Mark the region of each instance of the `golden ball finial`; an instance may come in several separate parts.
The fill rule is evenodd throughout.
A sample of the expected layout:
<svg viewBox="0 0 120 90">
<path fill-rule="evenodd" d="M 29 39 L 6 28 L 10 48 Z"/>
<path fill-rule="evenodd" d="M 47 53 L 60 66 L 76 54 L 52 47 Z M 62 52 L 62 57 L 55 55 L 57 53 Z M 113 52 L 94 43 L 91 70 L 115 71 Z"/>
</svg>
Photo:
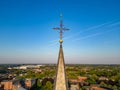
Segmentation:
<svg viewBox="0 0 120 90">
<path fill-rule="evenodd" d="M 61 39 L 58 41 L 61 43 L 64 41 Z"/>
</svg>

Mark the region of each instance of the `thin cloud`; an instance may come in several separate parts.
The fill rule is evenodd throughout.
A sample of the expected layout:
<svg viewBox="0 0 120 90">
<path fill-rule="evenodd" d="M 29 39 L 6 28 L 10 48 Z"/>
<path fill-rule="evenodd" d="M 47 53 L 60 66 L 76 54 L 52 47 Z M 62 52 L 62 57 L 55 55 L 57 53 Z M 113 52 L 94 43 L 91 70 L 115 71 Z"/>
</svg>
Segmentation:
<svg viewBox="0 0 120 90">
<path fill-rule="evenodd" d="M 85 39 L 96 36 L 100 35 L 102 33 L 94 33 L 96 34 L 92 34 L 84 37 L 78 38 L 77 38 L 71 41 L 77 41 Z"/>
<path fill-rule="evenodd" d="M 118 29 L 111 29 L 113 30 L 109 30 L 102 32 L 100 32 L 89 35 L 85 36 L 86 37 L 77 38 L 71 41 L 77 41 L 86 39 L 100 35 L 105 34 L 103 33 L 109 32 L 115 30 L 120 30 Z"/>
<path fill-rule="evenodd" d="M 112 20 L 111 22 L 104 23 L 99 25 L 90 27 L 88 28 L 83 31 L 79 32 L 76 33 L 71 35 L 72 36 L 65 37 L 62 39 L 67 40 L 73 38 L 81 34 L 82 33 L 84 33 L 91 30 L 96 30 L 102 27 L 102 28 L 106 28 L 118 25 L 120 25 L 120 22 L 114 22 L 114 24 Z M 107 30 L 109 31 L 99 32 L 98 34 L 98 32 L 90 35 L 79 38 L 74 39 L 73 41 L 75 41 L 85 39 L 99 35 L 103 34 L 104 33 L 110 31 L 114 31 L 112 30 Z M 49 42 L 52 43 L 48 46 L 53 46 L 57 44 L 58 42 L 58 40 L 53 40 Z"/>
<path fill-rule="evenodd" d="M 99 25 L 90 27 L 84 30 L 85 31 L 78 32 L 70 36 L 64 38 L 66 41 L 66 39 L 70 39 L 76 36 L 91 30 L 94 30 L 95 28 L 95 30 L 101 27 L 103 28 L 108 27 L 115 25 L 116 25 L 120 24 L 120 22 L 111 23 L 114 21 L 112 21 L 110 22 L 104 23 Z"/>
<path fill-rule="evenodd" d="M 114 23 L 108 26 L 112 27 L 110 26 L 115 26 L 120 25 L 120 22 L 115 22 L 117 23 Z"/>
</svg>

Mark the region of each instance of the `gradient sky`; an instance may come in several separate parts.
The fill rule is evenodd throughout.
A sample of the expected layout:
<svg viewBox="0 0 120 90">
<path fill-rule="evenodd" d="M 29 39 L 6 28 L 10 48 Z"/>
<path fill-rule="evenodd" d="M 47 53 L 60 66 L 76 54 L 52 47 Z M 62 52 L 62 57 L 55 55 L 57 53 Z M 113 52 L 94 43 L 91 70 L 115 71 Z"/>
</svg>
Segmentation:
<svg viewBox="0 0 120 90">
<path fill-rule="evenodd" d="M 0 64 L 5 63 L 57 63 L 58 54 L 59 50 L 59 32 L 57 31 L 52 30 L 52 28 L 60 26 L 59 25 L 59 21 L 60 19 L 59 15 L 62 11 L 63 17 L 63 22 L 65 27 L 70 28 L 70 30 L 65 32 L 63 38 L 64 42 L 63 45 L 65 61 L 66 63 L 89 64 L 120 64 L 120 0 L 0 0 Z"/>
</svg>

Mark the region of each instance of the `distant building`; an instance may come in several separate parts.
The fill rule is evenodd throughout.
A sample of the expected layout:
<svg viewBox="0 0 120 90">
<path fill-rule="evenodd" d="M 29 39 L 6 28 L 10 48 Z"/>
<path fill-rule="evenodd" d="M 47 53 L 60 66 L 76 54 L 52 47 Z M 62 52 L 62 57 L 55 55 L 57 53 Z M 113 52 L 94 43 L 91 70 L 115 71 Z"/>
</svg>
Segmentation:
<svg viewBox="0 0 120 90">
<path fill-rule="evenodd" d="M 102 87 L 99 85 L 90 85 L 92 86 L 88 86 L 84 87 L 87 89 L 85 90 L 114 90 L 114 89 Z"/>
<path fill-rule="evenodd" d="M 20 87 L 15 90 L 26 90 L 28 89 L 22 88 L 24 87 Z"/>
<path fill-rule="evenodd" d="M 41 73 L 43 71 L 40 69 L 34 69 L 32 70 L 36 73 Z"/>
<path fill-rule="evenodd" d="M 1 82 L 1 86 L 2 84 L 4 86 L 4 90 L 12 90 L 12 84 L 13 86 L 11 79 L 10 81 L 6 80 L 5 80 Z"/>
<path fill-rule="evenodd" d="M 69 79 L 69 82 L 72 83 L 80 83 L 87 79 L 87 77 L 82 77 L 80 76 L 76 79 Z"/>
<path fill-rule="evenodd" d="M 99 77 L 99 80 L 110 80 L 106 77 Z"/>
<path fill-rule="evenodd" d="M 17 79 L 13 80 L 4 80 L 0 82 L 0 90 L 26 90 L 30 88 L 35 84 L 36 84 L 36 79 L 28 79 L 24 80 L 20 79 Z M 24 87 L 26 88 L 23 88 Z M 24 89 L 21 89 L 22 88 Z"/>
<path fill-rule="evenodd" d="M 12 82 L 13 86 L 12 84 L 12 90 L 15 90 L 21 86 L 19 78 L 18 80 L 13 80 Z"/>
<path fill-rule="evenodd" d="M 36 79 L 26 79 L 25 81 L 25 85 L 27 88 L 31 88 L 35 83 L 36 85 Z"/>
<path fill-rule="evenodd" d="M 72 84 L 70 88 L 70 90 L 79 90 L 79 86 L 75 84 Z"/>
<path fill-rule="evenodd" d="M 24 69 L 22 70 L 31 69 L 39 68 L 43 65 L 22 65 L 24 66 L 14 67 L 12 68 L 15 69 Z"/>
<path fill-rule="evenodd" d="M 78 82 L 82 82 L 88 78 L 86 77 L 79 76 L 77 80 Z"/>
<path fill-rule="evenodd" d="M 83 77 L 80 76 L 76 79 L 71 79 L 67 80 L 69 81 L 70 90 L 79 90 L 80 86 L 80 83 L 81 85 L 84 81 L 85 79 L 86 81 L 87 77 Z"/>
</svg>

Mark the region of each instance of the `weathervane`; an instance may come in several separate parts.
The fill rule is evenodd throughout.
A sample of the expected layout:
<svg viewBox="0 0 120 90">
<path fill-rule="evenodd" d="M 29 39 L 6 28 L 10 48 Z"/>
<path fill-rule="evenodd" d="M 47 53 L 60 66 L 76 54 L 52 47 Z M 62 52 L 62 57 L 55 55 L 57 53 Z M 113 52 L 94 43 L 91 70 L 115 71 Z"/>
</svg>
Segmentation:
<svg viewBox="0 0 120 90">
<path fill-rule="evenodd" d="M 60 30 L 60 40 L 59 41 L 61 45 L 63 41 L 62 38 L 63 31 L 70 30 L 67 28 L 63 27 L 62 14 L 60 14 L 60 27 L 52 28 L 55 30 Z"/>
</svg>

